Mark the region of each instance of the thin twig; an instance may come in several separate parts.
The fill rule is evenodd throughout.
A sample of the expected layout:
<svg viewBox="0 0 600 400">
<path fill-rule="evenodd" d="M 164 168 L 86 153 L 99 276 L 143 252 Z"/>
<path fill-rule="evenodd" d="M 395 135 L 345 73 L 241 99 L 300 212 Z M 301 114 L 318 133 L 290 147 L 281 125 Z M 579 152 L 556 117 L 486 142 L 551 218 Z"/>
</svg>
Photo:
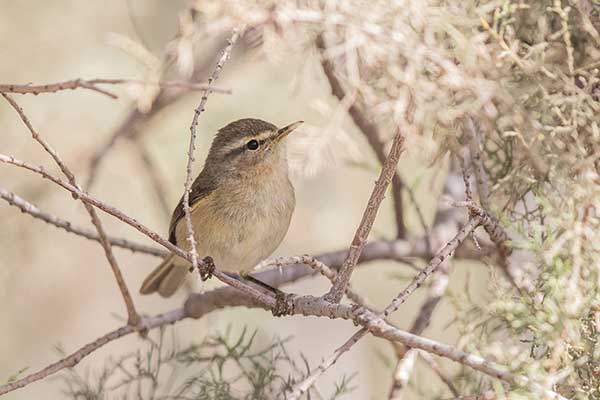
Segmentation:
<svg viewBox="0 0 600 400">
<path fill-rule="evenodd" d="M 451 263 L 440 265 L 438 274 L 434 277 L 426 299 L 423 303 L 409 331 L 414 334 L 421 335 L 430 324 L 433 312 L 441 300 L 448 286 L 449 276 L 451 268 Z M 416 351 L 413 349 L 404 349 L 397 351 L 398 358 L 394 372 L 389 398 L 391 400 L 401 400 L 403 391 L 407 384 L 413 369 L 416 356 Z"/>
<path fill-rule="evenodd" d="M 93 352 L 110 342 L 132 333 L 136 331 L 136 327 L 130 325 L 126 325 L 100 337 L 94 341 L 85 345 L 66 357 L 36 372 L 15 381 L 0 386 L 0 396 L 25 386 L 54 374 L 66 368 L 72 368 L 78 364 L 81 360 Z M 182 308 L 167 313 L 148 318 L 141 318 L 139 326 L 148 329 L 174 323 L 186 317 Z"/>
<path fill-rule="evenodd" d="M 28 214 L 33 217 L 55 226 L 68 232 L 95 241 L 100 242 L 100 237 L 96 232 L 81 227 L 75 226 L 69 221 L 60 218 L 45 212 L 41 210 L 33 204 L 28 202 L 24 199 L 9 191 L 0 187 L 0 197 L 10 204 L 18 208 L 24 213 Z M 125 239 L 107 236 L 111 245 L 129 250 L 159 257 L 165 257 L 169 253 L 165 251 L 152 246 L 145 245 L 129 241 Z"/>
<path fill-rule="evenodd" d="M 98 85 L 119 85 L 124 84 L 147 85 L 151 85 L 163 87 L 172 87 L 185 88 L 191 90 L 207 90 L 211 85 L 185 81 L 149 81 L 138 79 L 92 79 L 88 80 L 82 79 L 75 79 L 61 82 L 40 85 L 24 84 L 0 84 L 0 92 L 4 93 L 27 94 L 32 94 L 37 95 L 43 93 L 54 93 L 59 91 L 80 89 L 86 89 L 98 92 L 114 99 L 118 99 L 118 96 L 110 92 L 98 87 Z M 231 90 L 227 89 L 212 87 L 210 91 L 225 94 L 232 94 Z"/>
<path fill-rule="evenodd" d="M 430 230 L 420 206 L 417 200 L 414 192 L 409 185 L 404 185 L 403 187 L 408 194 L 412 204 L 413 204 L 421 225 L 424 231 L 424 237 L 427 247 L 429 253 L 433 253 L 433 250 L 431 244 Z"/>
<path fill-rule="evenodd" d="M 142 112 L 136 107 L 132 107 L 132 110 L 110 137 L 107 142 L 98 148 L 90 159 L 89 172 L 84 187 L 89 191 L 95 182 L 98 176 L 101 164 L 107 154 L 112 150 L 119 139 L 126 137 L 133 139 L 142 131 L 137 126 L 147 121 L 164 108 L 183 98 L 183 96 L 191 91 L 183 85 L 172 87 L 162 87 L 156 97 L 149 112 Z M 194 69 L 194 73 L 190 80 L 204 80 L 205 76 L 211 72 L 217 56 L 208 56 Z M 173 55 L 166 51 L 162 64 L 161 71 L 165 75 L 169 67 L 173 62 Z M 221 51 L 220 47 L 214 51 Z M 174 38 L 177 40 L 178 36 Z"/>
<path fill-rule="evenodd" d="M 434 358 L 431 354 L 423 351 L 419 351 L 419 355 L 428 365 L 431 370 L 436 373 L 436 374 L 449 389 L 453 396 L 458 397 L 460 394 L 458 390 L 452 381 L 451 378 L 446 375 Z"/>
<path fill-rule="evenodd" d="M 168 220 L 171 215 L 171 209 L 168 204 L 164 182 L 160 174 L 160 173 L 146 147 L 139 138 L 135 143 L 135 146 L 145 167 L 144 169 L 147 176 L 148 176 L 156 194 L 162 212 Z"/>
<path fill-rule="evenodd" d="M 381 139 L 378 127 L 367 118 L 363 111 L 359 107 L 355 100 L 348 108 L 348 112 L 353 121 L 365 137 L 373 150 L 377 158 L 382 165 L 386 159 L 385 144 Z M 336 74 L 334 64 L 327 57 L 325 53 L 327 49 L 323 34 L 318 34 L 315 44 L 321 55 L 321 66 L 328 80 L 333 95 L 342 103 L 346 97 L 346 92 Z M 392 192 L 397 232 L 397 238 L 404 238 L 406 235 L 406 230 L 403 211 L 403 206 L 402 191 L 404 184 L 398 173 L 395 172 L 392 179 Z"/>
<path fill-rule="evenodd" d="M 469 133 L 469 148 L 476 180 L 477 189 L 481 206 L 486 210 L 491 210 L 489 200 L 490 196 L 488 180 L 484 167 L 482 154 L 480 133 L 475 123 L 470 116 L 466 121 L 467 129 Z"/>
<path fill-rule="evenodd" d="M 111 268 L 119 289 L 123 298 L 127 311 L 129 324 L 134 325 L 139 321 L 139 317 L 132 299 L 116 259 L 112 251 L 112 248 L 101 222 L 94 207 L 84 201 L 82 201 L 98 233 L 99 238 L 109 264 Z M 77 187 L 77 183 L 74 175 L 57 153 L 34 129 L 27 117 L 19 106 L 11 97 L 4 93 L 0 93 L 15 110 L 31 134 L 33 139 L 38 142 L 53 159 L 67 178 L 72 186 Z"/>
<path fill-rule="evenodd" d="M 324 297 L 329 301 L 335 303 L 339 303 L 349 283 L 354 268 L 360 256 L 374 222 L 377 212 L 386 192 L 388 186 L 393 176 L 401 154 L 403 150 L 404 137 L 398 129 L 393 141 L 390 151 L 384 163 L 379 177 L 371 194 L 364 213 L 349 250 L 347 258 L 330 290 Z"/>
<path fill-rule="evenodd" d="M 228 40 L 220 58 L 217 63 L 211 76 L 208 80 L 208 87 L 204 91 L 200 102 L 198 106 L 194 111 L 194 115 L 190 127 L 190 138 L 187 156 L 186 177 L 184 186 L 183 207 L 187 231 L 187 241 L 189 245 L 192 267 L 195 271 L 198 266 L 198 255 L 196 245 L 196 241 L 192 224 L 189 200 L 192 182 L 192 167 L 194 160 L 194 155 L 196 135 L 196 130 L 198 123 L 199 116 L 204 112 L 208 97 L 212 91 L 211 88 L 213 83 L 217 80 L 224 65 L 229 58 L 234 45 L 239 36 L 239 31 L 235 28 L 233 33 Z"/>
</svg>

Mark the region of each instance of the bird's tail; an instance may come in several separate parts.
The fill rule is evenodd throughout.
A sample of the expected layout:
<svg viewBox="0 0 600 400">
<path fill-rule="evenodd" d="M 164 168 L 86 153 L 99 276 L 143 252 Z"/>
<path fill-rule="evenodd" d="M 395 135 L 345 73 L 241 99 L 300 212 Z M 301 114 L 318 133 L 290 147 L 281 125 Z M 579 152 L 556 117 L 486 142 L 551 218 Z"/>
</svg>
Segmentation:
<svg viewBox="0 0 600 400">
<path fill-rule="evenodd" d="M 173 254 L 168 257 L 146 277 L 140 289 L 140 293 L 144 295 L 158 292 L 162 297 L 171 297 L 183 282 L 188 271 L 189 266 L 187 261 L 176 255 Z"/>
</svg>

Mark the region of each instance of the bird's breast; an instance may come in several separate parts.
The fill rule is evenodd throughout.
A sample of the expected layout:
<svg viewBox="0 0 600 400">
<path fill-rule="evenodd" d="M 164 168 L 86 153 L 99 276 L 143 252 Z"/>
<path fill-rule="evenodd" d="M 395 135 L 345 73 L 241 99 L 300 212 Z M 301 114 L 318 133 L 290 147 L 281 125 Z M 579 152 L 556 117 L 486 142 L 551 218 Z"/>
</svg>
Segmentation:
<svg viewBox="0 0 600 400">
<path fill-rule="evenodd" d="M 294 190 L 286 174 L 285 175 L 240 182 L 229 182 L 219 187 L 195 208 L 192 217 L 199 254 L 212 256 L 218 269 L 228 271 L 249 271 L 259 262 L 266 258 L 279 246 L 287 231 L 295 205 Z M 177 243 L 187 243 L 185 220 L 181 220 L 177 227 Z"/>
</svg>

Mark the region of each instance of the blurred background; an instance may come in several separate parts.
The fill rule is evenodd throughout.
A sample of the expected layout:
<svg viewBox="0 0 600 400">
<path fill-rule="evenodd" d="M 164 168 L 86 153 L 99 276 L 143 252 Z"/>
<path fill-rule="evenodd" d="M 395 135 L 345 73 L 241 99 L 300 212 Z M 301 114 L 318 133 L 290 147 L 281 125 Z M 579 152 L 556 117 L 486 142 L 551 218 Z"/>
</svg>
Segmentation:
<svg viewBox="0 0 600 400">
<path fill-rule="evenodd" d="M 275 255 L 302 255 L 344 249 L 351 241 L 379 170 L 372 150 L 333 96 L 314 52 L 297 52 L 297 43 L 278 43 L 269 47 L 262 44 L 259 33 L 247 35 L 239 41 L 215 86 L 232 90 L 231 94 L 213 93 L 199 121 L 195 171 L 199 171 L 215 131 L 229 122 L 242 117 L 256 117 L 281 125 L 300 119 L 308 123 L 288 141 L 298 204 L 288 234 Z M 110 0 L 101 3 L 64 0 L 46 2 L 2 0 L 0 15 L 0 83 L 43 84 L 78 78 L 120 78 L 153 81 L 160 77 L 162 60 L 173 54 L 179 55 L 166 75 L 172 79 L 187 79 L 194 68 L 212 70 L 218 49 L 224 47 L 226 37 L 206 20 L 203 34 L 174 40 L 192 26 L 188 1 Z M 119 96 L 117 100 L 83 89 L 38 95 L 14 96 L 36 128 L 58 151 L 83 184 L 89 179 L 92 160 L 120 129 L 126 131 L 114 142 L 97 167 L 91 193 L 166 236 L 170 212 L 182 194 L 190 123 L 201 92 L 188 92 L 156 106 L 157 88 L 132 84 L 105 87 Z M 125 309 L 100 245 L 41 222 L 2 202 L 0 206 L 0 311 L 3 326 L 0 335 L 0 382 L 25 369 L 28 374 L 60 358 L 57 346 L 68 353 L 125 323 Z M 198 321 L 185 320 L 172 328 L 180 344 L 199 343 L 207 335 L 226 331 L 256 330 L 258 343 L 267 343 L 274 337 L 293 337 L 286 346 L 292 356 L 304 355 L 312 368 L 329 355 L 356 331 L 356 327 L 345 321 L 299 317 L 273 318 L 269 312 L 238 308 L 213 313 Z M 343 376 L 356 374 L 350 383 L 354 390 L 341 399 L 386 399 L 396 358 L 391 344 L 368 336 L 318 381 L 317 387 L 328 399 Z M 66 192 L 24 170 L 2 164 L 0 168 L 0 185 L 33 203 L 45 211 L 86 227 L 92 227 L 83 207 Z M 429 224 L 445 175 L 443 166 L 430 167 L 436 148 L 432 141 L 409 139 L 398 171 L 413 190 Z M 376 305 L 383 306 L 401 290 L 414 272 L 404 263 L 381 261 L 362 265 L 353 276 L 354 287 Z M 181 306 L 186 290 L 167 300 L 155 296 L 143 297 L 136 294 L 143 277 L 160 261 L 155 257 L 114 249 L 139 311 L 149 316 Z M 16 113 L 5 101 L 0 102 L 0 151 L 58 172 L 50 159 L 32 139 Z M 108 359 L 143 347 L 141 338 L 132 335 L 105 346 L 75 367 L 83 375 L 96 376 Z M 485 296 L 487 269 L 458 262 L 450 279 L 449 293 L 464 292 L 466 286 L 475 300 Z M 455 343 L 459 333 L 452 323 L 456 312 L 446 298 L 433 314 L 432 325 L 424 335 L 448 343 Z M 9 394 L 9 399 L 63 398 L 64 382 L 55 376 Z M 422 389 L 408 389 L 406 399 L 431 398 L 426 393 L 450 396 L 437 377 L 420 364 L 411 382 Z M 393 238 L 396 229 L 389 195 L 380 209 L 371 238 Z M 407 330 L 424 298 L 425 291 L 416 293 L 391 319 Z M 151 244 L 147 238 L 110 216 L 100 214 L 109 234 Z M 303 294 L 322 294 L 330 285 L 323 277 L 312 277 L 284 289 Z M 409 231 L 417 235 L 423 231 L 410 204 L 405 214 Z M 219 284 L 213 281 L 204 284 L 192 283 L 187 290 L 203 290 Z M 442 363 L 451 372 L 452 364 Z"/>
</svg>

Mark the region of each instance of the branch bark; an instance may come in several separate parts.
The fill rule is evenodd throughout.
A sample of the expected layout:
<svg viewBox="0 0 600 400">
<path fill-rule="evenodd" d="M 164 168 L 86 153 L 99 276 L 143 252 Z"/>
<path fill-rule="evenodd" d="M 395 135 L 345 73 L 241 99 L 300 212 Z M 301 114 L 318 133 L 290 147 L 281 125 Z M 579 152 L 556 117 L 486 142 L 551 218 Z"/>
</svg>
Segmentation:
<svg viewBox="0 0 600 400">
<path fill-rule="evenodd" d="M 364 135 L 380 163 L 383 165 L 386 158 L 385 148 L 385 144 L 381 139 L 378 127 L 368 119 L 355 101 L 349 107 L 348 112 L 354 123 Z M 323 34 L 319 34 L 316 39 L 315 44 L 321 55 L 321 65 L 328 81 L 333 95 L 341 102 L 346 98 L 346 92 L 336 74 L 334 64 L 327 58 L 325 53 L 327 48 Z M 404 184 L 398 173 L 395 170 L 392 180 L 392 192 L 397 232 L 397 238 L 402 238 L 406 237 L 406 230 L 403 211 L 403 204 L 402 191 Z"/>
<path fill-rule="evenodd" d="M 60 218 L 45 212 L 41 210 L 33 204 L 28 202 L 24 199 L 13 193 L 5 189 L 0 187 L 0 198 L 4 199 L 9 204 L 18 208 L 24 213 L 28 214 L 33 217 L 55 226 L 68 232 L 95 241 L 100 242 L 100 237 L 96 232 L 80 227 L 74 225 L 69 221 Z M 137 243 L 124 239 L 107 236 L 109 242 L 112 246 L 119 247 L 130 250 L 133 252 L 138 252 L 164 258 L 169 253 L 158 248 Z"/>
<path fill-rule="evenodd" d="M 348 255 L 333 285 L 330 290 L 324 297 L 329 301 L 335 303 L 339 303 L 348 286 L 353 270 L 357 263 L 372 227 L 380 205 L 383 200 L 387 188 L 393 176 L 401 154 L 403 149 L 404 138 L 399 130 L 395 136 L 389 153 L 384 163 L 380 174 L 369 200 L 361 221 L 348 252 Z"/>
<path fill-rule="evenodd" d="M 24 84 L 0 84 L 0 93 L 31 94 L 37 95 L 44 93 L 54 93 L 67 90 L 84 89 L 95 91 L 114 99 L 119 98 L 115 94 L 99 87 L 99 85 L 118 85 L 125 84 L 148 85 L 154 85 L 162 87 L 171 87 L 186 88 L 190 90 L 206 90 L 210 88 L 212 92 L 216 92 L 226 94 L 232 94 L 231 90 L 227 89 L 212 87 L 208 84 L 198 83 L 183 81 L 164 81 L 154 82 L 137 79 L 76 79 L 53 83 L 40 85 Z"/>
</svg>

